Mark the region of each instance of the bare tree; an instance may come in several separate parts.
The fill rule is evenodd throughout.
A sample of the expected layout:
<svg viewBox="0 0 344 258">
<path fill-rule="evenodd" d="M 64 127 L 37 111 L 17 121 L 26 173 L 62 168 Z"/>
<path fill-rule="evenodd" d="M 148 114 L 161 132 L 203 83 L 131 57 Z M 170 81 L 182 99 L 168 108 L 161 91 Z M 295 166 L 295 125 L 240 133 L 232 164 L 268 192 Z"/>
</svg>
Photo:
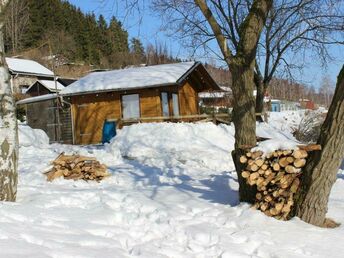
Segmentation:
<svg viewBox="0 0 344 258">
<path fill-rule="evenodd" d="M 262 33 L 259 42 L 255 67 L 255 83 L 257 88 L 256 107 L 256 112 L 261 113 L 263 109 L 264 94 L 267 90 L 272 79 L 276 76 L 286 76 L 294 80 L 293 72 L 298 71 L 304 67 L 305 62 L 309 61 L 308 57 L 312 54 L 316 55 L 318 59 L 324 63 L 331 58 L 327 50 L 328 46 L 334 44 L 343 44 L 342 38 L 344 25 L 343 0 L 274 0 Z M 177 35 L 185 45 L 194 49 L 203 49 L 223 61 L 223 57 L 212 46 L 211 42 L 216 38 L 214 34 L 200 17 L 192 1 L 166 0 L 155 0 L 152 7 L 161 13 L 165 21 L 163 29 L 171 31 L 171 35 Z M 209 3 L 214 11 L 214 15 L 219 22 L 221 30 L 228 43 L 228 47 L 234 52 L 237 50 L 240 39 L 240 26 L 243 22 L 252 3 L 252 0 L 228 0 L 222 1 L 210 0 Z"/>
<path fill-rule="evenodd" d="M 323 76 L 322 78 L 320 87 L 319 92 L 323 97 L 324 98 L 323 102 L 327 108 L 328 106 L 329 108 L 329 104 L 330 105 L 334 90 L 333 83 L 329 76 L 327 75 Z"/>
<path fill-rule="evenodd" d="M 168 17 L 166 24 L 176 32 L 184 39 L 192 38 L 191 43 L 194 49 L 210 46 L 212 40 L 216 45 L 218 51 L 214 51 L 217 56 L 227 64 L 232 76 L 232 81 L 231 85 L 233 94 L 233 119 L 235 127 L 235 150 L 232 154 L 238 175 L 239 183 L 239 195 L 241 201 L 253 202 L 255 195 L 255 190 L 251 187 L 247 186 L 244 180 L 241 176 L 242 164 L 238 161 L 245 148 L 251 147 L 256 145 L 255 116 L 255 100 L 253 95 L 253 91 L 255 87 L 254 78 L 255 59 L 258 41 L 266 20 L 267 15 L 272 5 L 272 0 L 256 0 L 252 1 L 238 0 L 219 1 L 213 0 L 208 1 L 202 0 L 189 1 L 181 0 L 155 0 L 153 3 L 153 8 L 158 11 L 162 17 Z M 234 26 L 237 26 L 237 35 L 233 37 L 230 30 L 235 30 Z M 233 12 L 241 17 L 236 20 L 232 20 Z M 239 19 L 240 23 L 236 23 Z"/>
<path fill-rule="evenodd" d="M 303 68 L 305 61 L 309 61 L 311 53 L 316 54 L 316 58 L 324 63 L 331 58 L 327 50 L 327 46 L 334 44 L 343 44 L 344 42 L 342 38 L 343 34 L 344 21 L 343 0 L 298 0 L 294 1 L 284 0 L 275 0 L 267 20 L 263 34 L 260 41 L 258 52 L 255 79 L 257 89 L 256 110 L 258 113 L 263 111 L 263 104 L 264 96 L 272 79 L 277 73 L 284 74 L 294 80 L 293 72 Z"/>
<path fill-rule="evenodd" d="M 317 143 L 322 145 L 322 150 L 318 152 L 313 152 L 310 156 L 308 160 L 301 179 L 301 189 L 296 197 L 295 206 L 296 215 L 306 222 L 319 226 L 326 226 L 326 216 L 329 196 L 332 187 L 336 180 L 339 167 L 344 155 L 344 69 L 344 65 L 338 77 L 335 93 L 326 118 L 324 123 L 321 129 L 321 133 Z"/>
<path fill-rule="evenodd" d="M 14 101 L 10 87 L 8 69 L 5 63 L 3 32 L 4 20 L 4 13 L 8 0 L 1 0 L 0 3 L 0 143 L 1 147 L 0 160 L 0 201 L 15 201 L 17 188 L 17 169 L 18 147 L 17 124 Z"/>
<path fill-rule="evenodd" d="M 5 32 L 6 38 L 11 42 L 10 46 L 13 53 L 17 53 L 21 46 L 24 33 L 27 26 L 29 20 L 28 3 L 27 1 L 19 0 L 11 0 L 8 4 L 7 11 L 5 15 Z"/>
</svg>

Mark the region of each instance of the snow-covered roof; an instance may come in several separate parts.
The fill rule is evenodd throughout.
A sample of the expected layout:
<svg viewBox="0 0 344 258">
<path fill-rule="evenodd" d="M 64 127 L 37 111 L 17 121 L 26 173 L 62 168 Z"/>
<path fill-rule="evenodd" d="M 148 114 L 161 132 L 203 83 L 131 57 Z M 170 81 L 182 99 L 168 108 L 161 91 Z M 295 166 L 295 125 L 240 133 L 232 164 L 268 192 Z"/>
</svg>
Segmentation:
<svg viewBox="0 0 344 258">
<path fill-rule="evenodd" d="M 32 87 L 38 82 L 52 92 L 56 92 L 55 83 L 55 81 L 53 80 L 39 80 L 37 81 L 30 86 L 27 91 L 29 91 L 31 88 Z M 57 89 L 57 91 L 60 91 L 66 87 L 61 84 L 61 83 L 57 81 L 56 83 Z"/>
<path fill-rule="evenodd" d="M 201 98 L 222 98 L 226 96 L 227 94 L 228 96 L 228 92 L 202 92 L 197 95 Z"/>
<path fill-rule="evenodd" d="M 219 86 L 222 91 L 214 91 L 202 92 L 198 93 L 199 98 L 222 98 L 231 94 L 232 91 L 231 91 L 230 87 L 223 86 Z"/>
<path fill-rule="evenodd" d="M 38 75 L 49 76 L 49 77 L 53 76 L 53 72 L 44 66 L 35 61 L 26 59 L 14 58 L 6 58 L 6 62 L 8 66 L 9 70 L 15 73 L 33 74 Z"/>
<path fill-rule="evenodd" d="M 178 83 L 188 72 L 192 67 L 196 66 L 197 62 L 181 62 L 183 63 L 166 64 L 143 67 L 139 67 L 102 72 L 91 73 L 70 85 L 62 90 L 60 94 L 67 95 L 71 95 L 81 93 L 101 91 L 122 90 L 136 89 L 166 85 L 172 85 Z"/>
<path fill-rule="evenodd" d="M 47 94 L 39 96 L 32 97 L 21 100 L 16 102 L 17 105 L 27 104 L 31 103 L 36 102 L 47 100 L 53 99 L 57 97 L 57 94 L 53 93 L 55 94 Z"/>
</svg>

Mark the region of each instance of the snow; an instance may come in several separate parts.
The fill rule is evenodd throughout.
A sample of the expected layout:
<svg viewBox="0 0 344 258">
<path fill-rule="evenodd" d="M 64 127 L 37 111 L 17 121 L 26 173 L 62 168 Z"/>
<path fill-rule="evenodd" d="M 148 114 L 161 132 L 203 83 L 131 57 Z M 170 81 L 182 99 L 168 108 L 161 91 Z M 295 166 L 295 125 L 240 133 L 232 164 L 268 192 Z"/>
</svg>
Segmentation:
<svg viewBox="0 0 344 258">
<path fill-rule="evenodd" d="M 264 153 L 265 154 L 270 153 L 276 150 L 293 150 L 298 149 L 297 142 L 289 140 L 279 141 L 281 140 L 271 139 L 273 140 L 269 140 L 263 141 L 258 143 L 258 146 L 252 149 L 252 151 L 260 151 Z"/>
<path fill-rule="evenodd" d="M 47 100 L 53 99 L 57 97 L 57 94 L 55 93 L 53 94 L 47 94 L 39 96 L 32 97 L 23 99 L 24 100 L 17 101 L 16 104 L 19 105 L 31 103 L 36 102 Z"/>
<path fill-rule="evenodd" d="M 19 133 L 18 132 L 19 139 L 19 143 L 20 147 L 28 147 L 33 146 L 38 148 L 43 147 L 47 147 L 49 144 L 49 138 L 43 130 L 37 129 L 33 129 L 30 127 L 26 125 L 21 125 L 18 127 Z"/>
<path fill-rule="evenodd" d="M 150 66 L 117 70 L 102 72 L 95 72 L 89 74 L 65 88 L 60 93 L 64 95 L 86 92 L 103 91 L 114 90 L 133 89 L 165 85 L 174 84 L 196 64 L 195 62 L 181 62 L 183 63 L 167 64 Z"/>
<path fill-rule="evenodd" d="M 139 124 L 123 128 L 109 145 L 103 146 L 88 146 L 84 147 L 54 144 L 48 145 L 43 135 L 20 124 L 20 149 L 18 199 L 16 203 L 0 203 L 0 257 L 147 257 L 227 258 L 238 257 L 341 257 L 344 251 L 343 240 L 344 229 L 342 225 L 335 229 L 322 229 L 307 224 L 296 218 L 288 222 L 282 222 L 266 216 L 243 203 L 239 204 L 237 178 L 230 156 L 234 141 L 233 126 L 222 125 L 216 126 L 210 123 L 188 124 L 154 123 L 156 124 Z M 112 176 L 99 183 L 58 179 L 48 183 L 42 173 L 49 167 L 49 163 L 62 151 L 94 156 L 107 165 Z M 269 125 L 260 124 L 257 128 L 260 132 L 286 140 L 292 140 L 292 127 L 303 114 L 290 112 L 271 115 Z M 329 216 L 340 223 L 344 223 L 344 172 L 341 171 L 331 193 L 329 205 Z M 23 144 L 23 133 L 30 140 Z"/>
<path fill-rule="evenodd" d="M 197 95 L 201 98 L 222 98 L 226 96 L 227 95 L 229 94 L 226 92 L 202 92 Z"/>
<path fill-rule="evenodd" d="M 62 84 L 57 81 L 56 83 L 56 87 L 55 86 L 55 81 L 53 80 L 38 80 L 38 82 L 42 84 L 44 86 L 51 91 L 56 92 L 56 89 L 57 87 L 57 91 L 60 91 L 66 87 L 62 85 Z M 32 87 L 31 85 L 30 89 Z"/>
<path fill-rule="evenodd" d="M 6 58 L 6 62 L 10 70 L 16 73 L 38 74 L 40 75 L 53 76 L 53 72 L 47 68 L 35 61 L 26 59 L 14 58 Z"/>
</svg>

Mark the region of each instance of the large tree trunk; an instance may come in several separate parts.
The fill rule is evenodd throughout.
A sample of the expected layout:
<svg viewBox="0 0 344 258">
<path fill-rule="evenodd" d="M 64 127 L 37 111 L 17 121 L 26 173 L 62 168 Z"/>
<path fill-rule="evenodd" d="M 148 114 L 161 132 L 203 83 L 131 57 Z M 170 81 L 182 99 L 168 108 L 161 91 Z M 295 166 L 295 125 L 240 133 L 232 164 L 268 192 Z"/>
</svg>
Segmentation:
<svg viewBox="0 0 344 258">
<path fill-rule="evenodd" d="M 256 134 L 255 127 L 256 123 L 255 116 L 255 100 L 253 96 L 254 84 L 254 72 L 256 53 L 258 41 L 266 20 L 268 13 L 272 6 L 272 0 L 254 0 L 248 14 L 240 25 L 240 39 L 237 47 L 235 57 L 227 45 L 227 40 L 224 35 L 220 24 L 209 8 L 206 0 L 194 0 L 206 19 L 214 34 L 224 59 L 227 63 L 232 75 L 232 89 L 234 98 L 233 113 L 233 120 L 235 127 L 235 149 L 232 154 L 238 175 L 239 185 L 239 195 L 240 201 L 250 202 L 254 202 L 255 189 L 249 186 L 242 180 L 241 173 L 243 168 L 239 160 L 240 155 L 247 149 L 256 145 Z"/>
<path fill-rule="evenodd" d="M 10 87 L 8 70 L 5 64 L 3 33 L 3 14 L 4 6 L 7 1 L 0 1 L 0 13 L 1 17 L 0 26 L 0 144 L 1 148 L 0 157 L 0 201 L 15 201 L 17 189 L 17 169 L 18 147 L 17 124 L 14 101 Z"/>
<path fill-rule="evenodd" d="M 235 128 L 235 149 L 232 153 L 233 160 L 236 168 L 239 184 L 239 195 L 240 201 L 243 201 L 253 203 L 255 199 L 256 188 L 246 184 L 246 180 L 241 176 L 241 172 L 245 169 L 245 165 L 240 162 L 239 159 L 247 150 L 256 145 L 256 128 L 255 105 L 255 99 L 253 93 L 254 87 L 255 87 L 253 79 L 254 73 L 253 66 L 254 68 L 254 59 L 250 66 L 244 66 L 239 58 L 234 58 L 231 64 L 232 78 L 233 106 L 233 120 Z"/>
<path fill-rule="evenodd" d="M 260 113 L 262 115 L 257 116 L 257 121 L 259 122 L 263 122 L 262 116 L 264 112 L 264 101 L 265 91 L 263 83 L 259 78 L 256 78 L 257 76 L 255 75 L 255 80 L 254 78 L 256 89 L 256 100 L 255 107 L 256 113 Z"/>
<path fill-rule="evenodd" d="M 296 215 L 304 221 L 317 226 L 324 226 L 327 211 L 328 201 L 331 189 L 336 180 L 338 170 L 344 155 L 344 69 L 344 65 L 338 77 L 337 84 L 334 96 L 325 121 L 321 129 L 321 133 L 318 140 L 318 144 L 321 144 L 322 150 L 318 152 L 313 152 L 310 156 L 307 164 L 304 170 L 301 182 L 301 188 L 295 201 L 296 201 L 295 207 Z"/>
</svg>

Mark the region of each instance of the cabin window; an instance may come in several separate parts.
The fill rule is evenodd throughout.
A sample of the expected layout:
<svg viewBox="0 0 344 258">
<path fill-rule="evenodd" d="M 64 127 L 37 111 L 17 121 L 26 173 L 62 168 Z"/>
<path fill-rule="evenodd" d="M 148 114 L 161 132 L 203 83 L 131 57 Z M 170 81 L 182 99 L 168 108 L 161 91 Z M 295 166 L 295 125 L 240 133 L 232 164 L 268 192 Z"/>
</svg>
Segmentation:
<svg viewBox="0 0 344 258">
<path fill-rule="evenodd" d="M 123 118 L 126 119 L 135 118 L 139 118 L 140 116 L 139 98 L 139 94 L 132 94 L 128 95 L 122 95 L 122 110 Z"/>
<path fill-rule="evenodd" d="M 22 94 L 26 94 L 27 89 L 28 91 L 29 85 L 20 85 L 21 92 Z"/>
<path fill-rule="evenodd" d="M 163 116 L 166 117 L 170 115 L 169 112 L 169 108 L 168 93 L 166 92 L 162 92 L 161 94 L 162 110 Z"/>
<path fill-rule="evenodd" d="M 172 94 L 173 108 L 173 115 L 175 116 L 179 116 L 179 105 L 178 94 L 174 93 Z"/>
</svg>

